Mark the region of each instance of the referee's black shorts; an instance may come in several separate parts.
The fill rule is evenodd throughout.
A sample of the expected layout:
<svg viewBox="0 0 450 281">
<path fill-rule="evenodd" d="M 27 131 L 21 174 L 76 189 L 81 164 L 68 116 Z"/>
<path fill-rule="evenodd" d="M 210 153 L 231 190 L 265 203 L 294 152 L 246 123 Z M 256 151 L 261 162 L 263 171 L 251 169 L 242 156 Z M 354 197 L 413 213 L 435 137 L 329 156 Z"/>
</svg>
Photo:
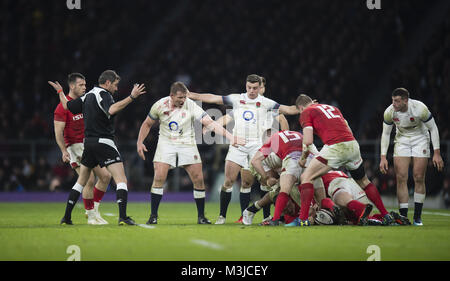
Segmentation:
<svg viewBox="0 0 450 281">
<path fill-rule="evenodd" d="M 86 138 L 84 142 L 84 150 L 82 155 L 81 164 L 89 168 L 93 168 L 98 165 L 101 167 L 105 167 L 112 164 L 122 162 L 121 156 L 113 140 L 108 139 L 104 138 Z"/>
</svg>

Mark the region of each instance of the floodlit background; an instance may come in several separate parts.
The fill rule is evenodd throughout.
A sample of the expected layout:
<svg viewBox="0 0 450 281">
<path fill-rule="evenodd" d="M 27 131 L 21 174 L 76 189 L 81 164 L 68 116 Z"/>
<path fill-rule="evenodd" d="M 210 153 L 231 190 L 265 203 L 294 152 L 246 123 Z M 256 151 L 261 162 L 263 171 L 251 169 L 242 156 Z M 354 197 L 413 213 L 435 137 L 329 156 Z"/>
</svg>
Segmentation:
<svg viewBox="0 0 450 281">
<path fill-rule="evenodd" d="M 66 77 L 70 72 L 81 72 L 86 76 L 88 90 L 95 85 L 102 70 L 115 69 L 121 77 L 117 99 L 127 97 L 134 82 L 146 83 L 149 92 L 116 116 L 116 130 L 117 142 L 125 163 L 130 192 L 147 192 L 148 196 L 141 199 L 149 201 L 149 191 L 153 175 L 152 157 L 156 147 L 158 128 L 153 128 L 145 144 L 149 150 L 146 162 L 138 158 L 135 145 L 140 125 L 154 102 L 168 94 L 171 82 L 184 81 L 190 90 L 224 95 L 244 92 L 246 75 L 256 73 L 267 78 L 266 96 L 282 104 L 293 104 L 298 94 L 303 91 L 321 102 L 339 106 L 360 143 L 366 170 L 388 205 L 395 206 L 395 177 L 391 158 L 389 175 L 383 177 L 378 171 L 382 113 L 391 101 L 391 93 L 394 88 L 405 87 L 411 92 L 411 98 L 423 101 L 433 113 L 440 132 L 442 154 L 446 167 L 443 173 L 438 173 L 430 163 L 426 178 L 427 196 L 425 207 L 449 208 L 450 158 L 450 33 L 450 1 L 381 0 L 381 9 L 368 9 L 365 0 L 334 1 L 330 0 L 302 1 L 214 1 L 80 0 L 81 9 L 68 9 L 66 1 L 34 0 L 0 1 L 0 191 L 9 196 L 34 192 L 66 193 L 77 178 L 69 166 L 61 162 L 61 153 L 55 142 L 53 130 L 53 112 L 59 100 L 47 80 L 59 80 L 67 92 Z M 224 160 L 228 146 L 199 144 L 209 201 L 218 197 L 218 189 L 223 180 Z M 192 192 L 192 185 L 184 170 L 176 169 L 169 173 L 166 192 Z M 287 116 L 291 130 L 299 130 L 298 116 Z M 218 108 L 224 113 L 226 107 L 204 104 L 203 109 Z M 413 192 L 413 182 L 411 177 L 409 188 Z M 113 182 L 109 191 L 114 193 L 115 187 Z M 259 196 L 255 185 L 253 197 Z"/>
</svg>

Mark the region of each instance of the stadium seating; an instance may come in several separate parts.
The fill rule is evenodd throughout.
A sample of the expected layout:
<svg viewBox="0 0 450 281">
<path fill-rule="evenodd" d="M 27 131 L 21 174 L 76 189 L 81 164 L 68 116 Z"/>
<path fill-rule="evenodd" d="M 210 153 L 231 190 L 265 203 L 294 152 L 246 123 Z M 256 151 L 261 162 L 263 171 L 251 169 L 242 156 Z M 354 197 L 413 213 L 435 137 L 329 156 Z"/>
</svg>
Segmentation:
<svg viewBox="0 0 450 281">
<path fill-rule="evenodd" d="M 340 106 L 352 128 L 358 128 L 362 102 L 373 78 L 381 74 L 385 62 L 402 50 L 404 40 L 420 22 L 417 17 L 430 7 L 425 1 L 409 1 L 383 2 L 385 9 L 378 11 L 368 10 L 364 1 L 191 1 L 183 7 L 183 1 L 159 1 L 150 5 L 146 0 L 124 1 L 84 1 L 82 11 L 70 11 L 65 6 L 43 1 L 16 0 L 0 3 L 0 25 L 2 30 L 0 38 L 0 80 L 8 82 L 0 90 L 3 99 L 0 108 L 0 142 L 8 140 L 53 140 L 53 111 L 58 101 L 46 81 L 50 79 L 65 82 L 66 75 L 71 72 L 80 72 L 86 75 L 89 88 L 94 85 L 100 72 L 108 68 L 117 70 L 121 76 L 126 65 L 132 72 L 122 74 L 130 81 L 142 82 L 150 87 L 149 93 L 117 118 L 117 137 L 119 141 L 134 141 L 152 103 L 168 94 L 170 84 L 176 80 L 183 80 L 192 91 L 211 92 L 222 95 L 244 91 L 245 76 L 254 72 L 267 78 L 267 96 L 283 104 L 293 104 L 298 94 L 304 91 L 321 102 Z M 449 138 L 449 126 L 441 120 L 450 120 L 447 108 L 450 104 L 449 89 L 449 36 L 447 19 L 423 53 L 412 65 L 398 70 L 393 76 L 393 86 L 400 81 L 409 81 L 416 97 L 431 105 L 441 131 L 441 138 Z M 11 157 L 0 162 L 0 181 L 10 183 L 19 177 L 24 181 L 25 160 Z M 359 135 L 364 139 L 378 139 L 382 123 L 377 119 Z M 200 149 L 204 162 L 214 161 L 214 147 L 201 145 Z M 45 163 L 37 157 L 32 164 L 35 175 L 48 165 L 57 167 L 56 163 Z M 146 142 L 153 153 L 157 137 L 155 129 Z M 121 84 L 118 99 L 127 95 L 130 85 Z M 288 117 L 291 129 L 300 130 L 296 117 Z M 223 170 L 223 166 L 205 165 L 210 173 Z M 55 177 L 55 172 L 48 172 L 42 179 L 48 183 Z M 375 177 L 378 164 L 374 161 L 369 168 Z M 152 174 L 152 163 L 145 162 L 146 173 Z M 139 57 L 133 56 L 139 47 L 147 50 Z M 170 20 L 166 20 L 177 8 L 178 15 Z M 390 190 L 395 186 L 390 180 L 385 189 Z M 214 105 L 204 105 L 205 109 L 218 107 Z M 7 151 L 7 147 L 0 147 L 0 151 Z"/>
</svg>

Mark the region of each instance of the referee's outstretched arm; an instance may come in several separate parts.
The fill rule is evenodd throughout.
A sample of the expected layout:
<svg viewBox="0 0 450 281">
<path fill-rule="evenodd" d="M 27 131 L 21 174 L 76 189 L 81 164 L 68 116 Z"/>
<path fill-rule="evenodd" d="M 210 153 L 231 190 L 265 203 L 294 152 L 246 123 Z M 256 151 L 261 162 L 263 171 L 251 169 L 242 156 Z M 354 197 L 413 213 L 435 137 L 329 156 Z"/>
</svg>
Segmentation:
<svg viewBox="0 0 450 281">
<path fill-rule="evenodd" d="M 114 115 L 122 110 L 135 99 L 142 95 L 146 93 L 144 84 L 135 84 L 131 93 L 128 97 L 118 102 L 113 104 L 109 109 L 108 112 L 110 115 Z"/>
</svg>

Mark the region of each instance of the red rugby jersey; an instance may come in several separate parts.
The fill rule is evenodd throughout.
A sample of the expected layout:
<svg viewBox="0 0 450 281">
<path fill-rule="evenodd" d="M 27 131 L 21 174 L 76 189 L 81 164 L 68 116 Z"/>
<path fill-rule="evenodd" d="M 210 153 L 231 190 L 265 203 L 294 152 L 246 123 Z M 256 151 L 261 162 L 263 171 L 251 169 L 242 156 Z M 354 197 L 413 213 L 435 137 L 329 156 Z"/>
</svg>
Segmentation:
<svg viewBox="0 0 450 281">
<path fill-rule="evenodd" d="M 66 123 L 64 130 L 64 140 L 67 147 L 75 143 L 82 143 L 84 138 L 84 121 L 82 113 L 74 115 L 69 110 L 65 110 L 60 102 L 54 112 L 54 120 Z M 73 99 L 68 95 L 66 97 L 69 101 Z"/>
<path fill-rule="evenodd" d="M 324 186 L 326 194 L 328 194 L 328 190 L 330 182 L 337 178 L 348 178 L 348 176 L 344 173 L 341 171 L 331 171 L 321 176 Z"/>
<path fill-rule="evenodd" d="M 277 133 L 272 135 L 270 139 L 266 141 L 266 142 L 259 150 L 266 158 L 273 151 L 282 161 L 290 152 L 297 151 L 302 152 L 302 145 L 303 137 L 301 133 L 295 131 L 291 131 L 285 130 L 287 131 L 281 131 Z"/>
<path fill-rule="evenodd" d="M 331 105 L 319 104 L 313 104 L 305 109 L 300 116 L 300 125 L 304 128 L 309 126 L 313 127 L 314 133 L 318 135 L 324 144 L 330 145 L 342 142 L 351 141 L 355 139 L 342 114 L 339 109 Z"/>
</svg>

